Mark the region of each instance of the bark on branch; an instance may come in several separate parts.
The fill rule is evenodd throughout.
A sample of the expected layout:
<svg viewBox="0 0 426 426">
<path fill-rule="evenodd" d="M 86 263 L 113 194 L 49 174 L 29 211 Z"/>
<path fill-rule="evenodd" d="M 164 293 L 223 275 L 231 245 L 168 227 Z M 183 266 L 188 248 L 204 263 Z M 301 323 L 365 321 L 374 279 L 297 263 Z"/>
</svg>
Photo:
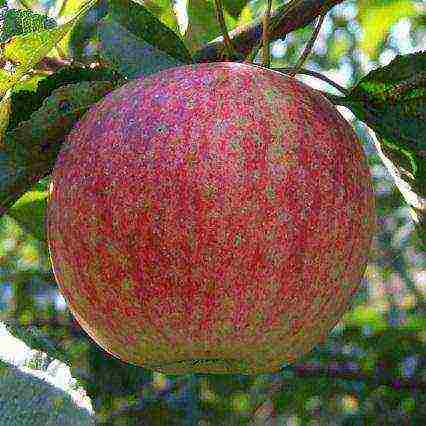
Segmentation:
<svg viewBox="0 0 426 426">
<path fill-rule="evenodd" d="M 270 40 L 272 41 L 283 37 L 296 29 L 304 27 L 312 22 L 319 16 L 327 12 L 334 6 L 343 2 L 345 0 L 293 0 L 279 8 L 271 15 L 271 25 Z M 229 35 L 238 54 L 245 58 L 251 51 L 260 41 L 262 37 L 262 20 L 257 20 L 247 25 L 234 29 Z M 206 45 L 194 55 L 196 62 L 212 62 L 219 61 L 223 58 L 223 54 L 225 47 L 223 37 L 219 37 Z"/>
</svg>

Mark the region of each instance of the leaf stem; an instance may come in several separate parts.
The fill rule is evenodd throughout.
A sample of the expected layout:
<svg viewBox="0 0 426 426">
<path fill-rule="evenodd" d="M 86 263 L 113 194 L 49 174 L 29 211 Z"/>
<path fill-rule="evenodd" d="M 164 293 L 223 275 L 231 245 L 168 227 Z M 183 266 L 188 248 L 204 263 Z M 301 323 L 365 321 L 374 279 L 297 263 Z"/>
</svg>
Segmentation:
<svg viewBox="0 0 426 426">
<path fill-rule="evenodd" d="M 340 85 L 322 74 L 318 72 L 301 68 L 297 69 L 296 67 L 286 67 L 284 68 L 273 68 L 274 71 L 276 71 L 293 76 L 299 74 L 308 75 L 322 80 L 332 86 L 338 90 L 347 97 L 349 94 L 349 90 Z"/>
<path fill-rule="evenodd" d="M 263 55 L 262 66 L 270 68 L 270 48 L 269 31 L 270 19 L 272 4 L 272 0 L 268 0 L 267 7 L 263 20 L 263 30 L 262 37 L 263 51 Z"/>
<path fill-rule="evenodd" d="M 220 26 L 223 37 L 225 47 L 227 51 L 229 59 L 230 58 L 234 57 L 235 50 L 228 32 L 225 20 L 224 15 L 222 0 L 214 0 L 214 3 L 217 19 Z"/>
<path fill-rule="evenodd" d="M 289 75 L 293 77 L 297 74 L 297 70 L 302 68 L 309 55 L 311 54 L 312 49 L 319 34 L 320 30 L 325 18 L 326 14 L 322 14 L 319 18 L 313 33 L 312 34 L 310 39 L 305 47 L 305 48 L 297 63 L 294 68 L 294 73 L 290 71 Z"/>
</svg>

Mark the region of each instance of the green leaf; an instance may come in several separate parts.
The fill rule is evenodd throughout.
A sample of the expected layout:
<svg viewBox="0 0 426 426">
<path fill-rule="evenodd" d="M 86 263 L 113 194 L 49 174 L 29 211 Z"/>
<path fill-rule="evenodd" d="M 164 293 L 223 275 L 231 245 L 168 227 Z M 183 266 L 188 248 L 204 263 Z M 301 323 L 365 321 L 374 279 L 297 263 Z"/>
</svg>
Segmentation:
<svg viewBox="0 0 426 426">
<path fill-rule="evenodd" d="M 339 103 L 349 108 L 359 119 L 367 124 L 376 134 L 381 143 L 379 150 L 382 160 L 394 178 L 395 182 L 409 204 L 425 214 L 426 184 L 426 52 L 420 52 L 404 56 L 398 56 L 388 65 L 373 71 L 359 81 L 346 97 L 342 98 Z M 401 180 L 402 175 L 407 182 Z"/>
<path fill-rule="evenodd" d="M 171 28 L 177 33 L 179 33 L 179 29 L 178 24 L 174 10 L 173 5 L 173 0 L 147 0 L 143 1 L 134 0 L 135 2 L 144 6 L 162 22 L 162 23 Z"/>
<path fill-rule="evenodd" d="M 33 189 L 25 193 L 8 211 L 8 215 L 17 221 L 24 230 L 40 241 L 46 241 L 45 218 L 45 210 L 47 205 L 48 191 L 47 178 L 38 183 Z"/>
<path fill-rule="evenodd" d="M 113 83 L 101 81 L 99 82 L 85 82 L 63 86 L 53 92 L 43 103 L 40 109 L 33 113 L 28 121 L 21 122 L 16 128 L 6 134 L 6 149 L 17 163 L 24 161 L 33 162 L 40 158 L 44 158 L 48 155 L 53 160 L 59 150 L 63 139 L 71 129 L 78 119 L 80 119 L 89 107 L 100 99 L 113 89 Z"/>
<path fill-rule="evenodd" d="M 426 52 L 420 52 L 404 56 L 397 56 L 389 65 L 372 71 L 359 82 L 340 103 L 351 109 L 358 118 L 370 126 L 384 141 L 383 150 L 400 166 L 407 170 L 416 177 L 424 179 L 425 168 L 424 164 L 426 156 Z"/>
<path fill-rule="evenodd" d="M 5 11 L 2 17 L 3 19 L 0 37 L 0 42 L 4 42 L 13 36 L 26 34 L 49 29 L 56 27 L 56 21 L 48 16 L 35 13 L 29 10 L 22 10 L 10 9 Z"/>
<path fill-rule="evenodd" d="M 19 90 L 21 84 L 15 86 L 11 96 L 12 101 L 11 106 L 11 111 L 8 130 L 12 130 L 17 127 L 19 123 L 30 119 L 31 115 L 41 107 L 45 98 L 51 95 L 54 90 L 64 85 L 77 83 L 85 81 L 110 81 L 114 84 L 118 83 L 120 76 L 111 69 L 104 67 L 99 67 L 91 68 L 72 66 L 65 66 L 54 73 L 42 79 L 34 90 L 23 89 Z"/>
<path fill-rule="evenodd" d="M 182 63 L 191 63 L 192 59 L 186 47 L 178 35 L 165 25 L 143 6 L 128 0 L 110 0 L 109 7 L 109 11 L 105 21 L 111 23 L 113 22 L 123 28 L 128 34 L 128 38 L 135 40 L 140 40 L 141 45 L 149 45 L 166 54 L 177 62 Z M 124 45 L 118 45 L 117 48 L 121 48 L 127 51 L 130 50 Z M 141 56 L 140 61 L 146 59 Z M 112 50 L 113 46 L 107 46 Z"/>
<path fill-rule="evenodd" d="M 96 4 L 77 22 L 69 33 L 61 42 L 61 46 L 66 53 L 77 61 L 84 63 L 92 60 L 88 58 L 97 54 L 97 50 L 92 48 L 97 45 L 96 35 L 98 22 L 107 14 L 108 4 L 107 0 L 98 0 Z M 75 9 L 79 2 L 76 0 L 68 0 L 63 2 L 63 6 L 60 11 L 62 18 L 75 15 Z"/>
<path fill-rule="evenodd" d="M 27 76 L 21 80 L 13 87 L 12 92 L 13 93 L 19 92 L 20 91 L 24 91 L 33 92 L 37 90 L 38 83 L 44 79 L 46 78 L 46 74 L 45 74 L 41 72 L 35 72 L 35 73 L 28 76 Z"/>
<path fill-rule="evenodd" d="M 208 42 L 222 35 L 221 29 L 216 16 L 214 5 L 212 0 L 188 0 L 188 28 L 185 35 L 185 39 L 191 50 L 195 51 Z M 224 16 L 228 31 L 232 30 L 236 25 L 237 21 L 225 11 Z"/>
<path fill-rule="evenodd" d="M 34 113 L 28 121 L 21 122 L 18 127 L 6 133 L 5 146 L 0 151 L 0 216 L 9 208 L 37 181 L 48 174 L 52 169 L 63 140 L 74 125 L 82 116 L 92 104 L 98 101 L 114 88 L 113 83 L 106 81 L 99 81 L 95 82 L 84 82 L 64 86 L 54 91 L 43 103 L 42 107 Z"/>
<path fill-rule="evenodd" d="M 406 203 L 412 208 L 412 215 L 417 227 L 418 235 L 425 248 L 426 246 L 426 198 L 424 198 L 425 182 L 424 178 L 419 178 L 417 187 L 418 193 L 423 195 L 423 197 L 415 192 L 409 183 L 402 179 L 400 169 L 394 165 L 392 161 L 385 155 L 380 144 L 379 140 L 372 135 L 372 138 L 377 150 L 379 157 L 388 171 L 396 186 L 399 190 Z"/>
<path fill-rule="evenodd" d="M 45 353 L 52 359 L 57 359 L 68 365 L 69 361 L 67 354 L 56 346 L 46 334 L 42 332 L 39 328 L 31 326 L 30 327 L 26 327 L 17 323 L 8 321 L 10 322 L 5 322 L 6 329 L 15 337 L 22 341 L 31 348 Z"/>
<path fill-rule="evenodd" d="M 11 364 L 0 361 L 0 391 L 1 425 L 25 426 L 30 425 L 36 426 L 49 425 L 61 425 L 66 426 L 71 425 L 90 426 L 95 424 L 95 420 L 88 411 L 78 406 L 68 393 L 44 380 L 46 376 L 37 370 L 28 370 L 22 371 Z"/>
<path fill-rule="evenodd" d="M 172 57 L 136 36 L 110 17 L 106 17 L 98 26 L 98 36 L 100 41 L 101 57 L 107 61 L 119 72 L 123 75 L 129 78 L 135 78 L 139 76 L 152 74 L 165 69 L 182 65 L 182 62 Z"/>
<path fill-rule="evenodd" d="M 7 42 L 3 50 L 3 59 L 10 61 L 15 64 L 28 67 L 25 72 L 46 56 L 59 40 L 68 32 L 71 27 L 70 24 L 66 24 L 66 25 L 49 30 L 42 31 L 34 33 L 30 33 L 23 35 L 14 37 Z"/>
<path fill-rule="evenodd" d="M 32 68 L 52 50 L 58 43 L 71 29 L 78 20 L 82 16 L 95 4 L 97 0 L 90 0 L 82 7 L 75 17 L 63 25 L 51 29 L 33 33 L 29 33 L 13 37 L 4 44 L 2 54 L 2 59 L 11 62 L 15 65 L 15 69 L 13 73 L 0 75 L 0 94 L 11 88 Z"/>
<path fill-rule="evenodd" d="M 377 57 L 380 44 L 384 40 L 392 26 L 400 19 L 415 16 L 417 12 L 413 0 L 360 0 L 358 3 L 358 20 L 362 29 L 362 37 L 360 42 L 360 46 L 363 51 L 374 58 Z"/>
</svg>

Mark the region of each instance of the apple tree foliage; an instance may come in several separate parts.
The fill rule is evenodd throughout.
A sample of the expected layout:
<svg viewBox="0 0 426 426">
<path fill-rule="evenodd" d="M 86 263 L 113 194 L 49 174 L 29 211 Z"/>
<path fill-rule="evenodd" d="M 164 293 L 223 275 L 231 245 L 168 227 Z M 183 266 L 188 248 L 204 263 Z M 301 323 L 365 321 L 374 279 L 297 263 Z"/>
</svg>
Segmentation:
<svg viewBox="0 0 426 426">
<path fill-rule="evenodd" d="M 425 300 L 426 118 L 426 97 L 425 4 L 415 0 L 273 0 L 269 26 L 271 46 L 271 67 L 286 73 L 295 66 L 319 16 L 327 15 L 305 68 L 297 69 L 296 78 L 307 78 L 353 121 L 367 152 L 375 184 L 379 225 L 366 278 L 367 286 L 360 293 L 354 307 L 325 342 L 297 364 L 284 368 L 279 374 L 259 376 L 165 376 L 119 362 L 95 346 L 59 303 L 47 251 L 44 221 L 49 176 L 64 137 L 89 106 L 129 79 L 184 64 L 208 61 L 262 59 L 262 32 L 267 0 L 133 0 L 59 0 L 55 1 L 17 0 L 1 3 L 0 64 L 0 320 L 5 322 L 9 331 L 32 348 L 66 364 L 90 398 L 97 419 L 105 424 L 166 424 L 241 424 L 273 418 L 303 422 L 334 419 L 339 424 L 363 424 L 363 418 L 377 418 L 378 425 L 405 420 L 417 425 L 426 417 Z M 9 377 L 14 368 L 3 364 L 0 373 L 0 426 L 2 422 L 2 377 Z M 232 43 L 232 49 L 224 43 L 223 28 L 216 17 L 219 6 Z M 315 73 L 339 80 L 340 85 L 329 85 Z"/>
</svg>

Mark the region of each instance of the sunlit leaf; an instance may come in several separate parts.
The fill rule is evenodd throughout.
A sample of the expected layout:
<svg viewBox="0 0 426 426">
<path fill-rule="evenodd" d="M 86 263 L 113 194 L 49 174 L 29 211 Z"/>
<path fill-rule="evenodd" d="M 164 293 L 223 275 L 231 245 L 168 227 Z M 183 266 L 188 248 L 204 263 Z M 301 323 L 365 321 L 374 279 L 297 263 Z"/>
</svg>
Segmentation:
<svg viewBox="0 0 426 426">
<path fill-rule="evenodd" d="M 56 43 L 62 36 L 68 32 L 72 25 L 71 23 L 49 30 L 32 33 L 21 36 L 14 37 L 8 42 L 6 44 L 3 51 L 3 58 L 12 62 L 16 65 L 21 67 L 26 66 L 26 71 L 36 64 L 41 59 L 54 47 Z M 17 74 L 18 70 L 14 73 Z"/>
<path fill-rule="evenodd" d="M 24 91 L 30 91 L 32 92 L 37 90 L 37 85 L 38 87 L 39 82 L 46 78 L 46 75 L 42 73 L 34 73 L 23 78 L 17 83 L 16 84 L 13 89 L 13 92 Z"/>
<path fill-rule="evenodd" d="M 55 4 L 56 8 L 56 13 L 57 19 L 62 21 L 62 23 L 67 21 L 76 15 L 81 8 L 84 1 L 80 0 L 56 0 Z"/>
<path fill-rule="evenodd" d="M 132 0 L 142 5 L 143 5 L 152 13 L 163 23 L 174 30 L 177 33 L 179 33 L 178 23 L 174 9 L 173 0 L 144 0 L 146 1 L 138 0 Z"/>
<path fill-rule="evenodd" d="M 387 327 L 386 321 L 383 314 L 376 309 L 372 307 L 364 306 L 358 306 L 346 314 L 344 318 L 345 322 L 348 326 L 369 327 L 372 332 L 383 330 Z"/>
<path fill-rule="evenodd" d="M 12 87 L 32 68 L 54 48 L 57 43 L 67 34 L 80 17 L 84 15 L 91 6 L 96 3 L 96 0 L 90 0 L 81 8 L 75 17 L 63 25 L 47 30 L 15 36 L 5 43 L 2 53 L 2 59 L 14 63 L 15 67 L 14 72 L 0 79 L 0 93 L 4 93 L 7 90 Z"/>
<path fill-rule="evenodd" d="M 4 42 L 13 36 L 26 34 L 39 31 L 47 30 L 56 26 L 56 21 L 52 18 L 46 15 L 41 15 L 28 10 L 21 10 L 9 9 L 2 15 L 2 25 L 0 33 L 0 42 Z"/>
<path fill-rule="evenodd" d="M 44 222 L 46 205 L 47 201 L 48 193 L 47 183 L 45 181 L 43 185 L 38 185 L 31 190 L 25 193 L 8 211 L 8 215 L 17 221 L 22 228 L 40 241 L 46 241 L 46 236 Z"/>
<path fill-rule="evenodd" d="M 408 18 L 416 14 L 416 9 L 412 0 L 360 0 L 358 3 L 358 20 L 361 26 L 363 34 L 360 43 L 361 49 L 367 54 L 373 57 L 377 57 L 379 44 L 384 40 L 392 26 L 402 18 Z"/>
</svg>

